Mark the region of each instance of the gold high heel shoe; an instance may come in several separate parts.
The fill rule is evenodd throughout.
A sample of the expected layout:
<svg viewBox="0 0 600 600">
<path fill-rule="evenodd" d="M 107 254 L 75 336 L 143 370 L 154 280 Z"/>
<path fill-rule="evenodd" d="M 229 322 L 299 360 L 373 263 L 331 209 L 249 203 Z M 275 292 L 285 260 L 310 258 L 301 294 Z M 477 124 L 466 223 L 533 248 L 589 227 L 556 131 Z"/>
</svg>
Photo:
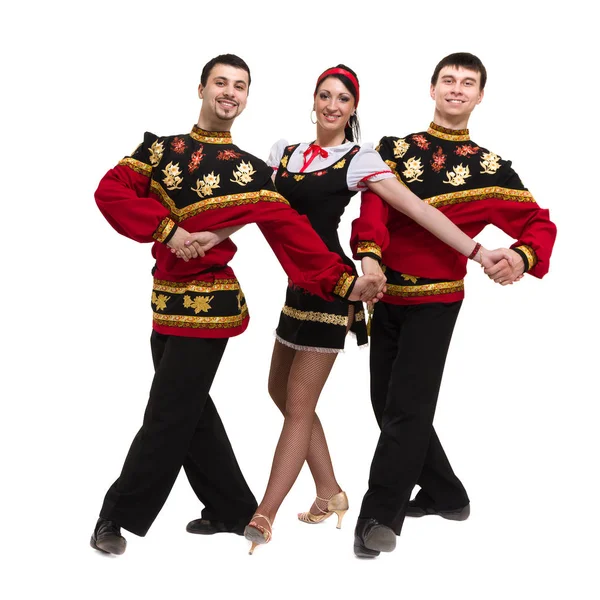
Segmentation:
<svg viewBox="0 0 600 600">
<path fill-rule="evenodd" d="M 270 530 L 272 530 L 272 525 L 269 519 L 263 515 L 256 513 L 250 522 L 245 528 L 244 533 L 244 537 L 251 542 L 251 547 L 248 554 L 252 555 L 256 547 L 259 545 L 268 543 L 271 539 L 272 535 Z M 255 518 L 263 518 L 269 526 L 269 530 L 262 526 L 256 523 Z"/>
<path fill-rule="evenodd" d="M 349 507 L 348 499 L 346 493 L 342 491 L 333 496 L 329 499 L 324 499 L 317 496 L 317 500 L 321 500 L 323 502 L 327 502 L 327 509 L 325 512 L 317 506 L 321 514 L 315 515 L 309 512 L 298 513 L 298 519 L 304 523 L 313 524 L 319 523 L 330 517 L 333 513 L 337 514 L 338 520 L 336 528 L 340 530 L 341 526 L 342 520 Z"/>
</svg>

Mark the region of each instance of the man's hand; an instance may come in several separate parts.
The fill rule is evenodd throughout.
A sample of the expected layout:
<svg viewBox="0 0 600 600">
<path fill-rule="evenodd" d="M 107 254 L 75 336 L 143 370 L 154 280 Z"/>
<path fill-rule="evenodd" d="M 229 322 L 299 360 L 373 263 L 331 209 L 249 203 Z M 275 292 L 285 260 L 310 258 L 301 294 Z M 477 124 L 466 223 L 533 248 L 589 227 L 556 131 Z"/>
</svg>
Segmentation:
<svg viewBox="0 0 600 600">
<path fill-rule="evenodd" d="M 502 285 L 509 285 L 523 278 L 525 266 L 522 257 L 516 252 L 509 250 L 511 257 L 511 262 L 505 259 L 501 260 L 494 265 L 484 269 L 484 271 L 493 281 Z"/>
<path fill-rule="evenodd" d="M 369 274 L 358 278 L 348 299 L 352 301 L 376 302 L 383 297 L 383 293 L 385 289 L 386 278 L 381 274 Z"/>
<path fill-rule="evenodd" d="M 216 233 L 209 231 L 197 232 L 189 234 L 184 244 L 185 249 L 194 249 L 199 257 L 203 257 L 208 251 L 220 242 L 220 240 Z M 172 249 L 172 252 L 176 254 L 180 258 L 184 258 L 184 251 Z"/>
<path fill-rule="evenodd" d="M 171 251 L 175 253 L 187 263 L 191 258 L 195 258 L 204 256 L 204 252 L 201 250 L 199 251 L 194 245 L 186 246 L 185 242 L 190 238 L 190 233 L 181 227 L 178 227 L 174 234 L 167 244 Z"/>
</svg>

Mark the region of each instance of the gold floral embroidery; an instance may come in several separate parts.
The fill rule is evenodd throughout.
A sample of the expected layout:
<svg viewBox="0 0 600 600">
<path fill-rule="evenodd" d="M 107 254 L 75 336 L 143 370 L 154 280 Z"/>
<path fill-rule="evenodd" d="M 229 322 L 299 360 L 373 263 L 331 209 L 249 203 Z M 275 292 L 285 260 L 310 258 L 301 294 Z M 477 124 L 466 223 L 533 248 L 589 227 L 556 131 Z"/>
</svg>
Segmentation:
<svg viewBox="0 0 600 600">
<path fill-rule="evenodd" d="M 424 171 L 421 163 L 421 159 L 413 157 L 407 161 L 403 163 L 406 169 L 403 174 L 406 179 L 406 183 L 411 183 L 417 181 L 423 182 L 423 180 L 418 178 L 423 174 Z"/>
<path fill-rule="evenodd" d="M 447 171 L 448 180 L 442 182 L 448 184 L 454 186 L 459 186 L 465 184 L 465 180 L 471 176 L 468 165 L 465 167 L 461 164 L 453 167 L 453 172 Z"/>
<path fill-rule="evenodd" d="M 153 290 L 151 301 L 152 304 L 156 305 L 156 310 L 162 310 L 166 309 L 166 304 L 171 297 L 163 294 L 156 294 Z"/>
<path fill-rule="evenodd" d="M 242 310 L 242 300 L 245 300 L 245 298 L 244 294 L 240 288 L 239 291 L 237 295 L 238 310 Z"/>
<path fill-rule="evenodd" d="M 250 162 L 245 163 L 243 160 L 238 166 L 236 171 L 233 172 L 234 179 L 230 179 L 230 181 L 238 184 L 244 186 L 253 181 L 251 176 L 256 172 L 253 168 Z"/>
<path fill-rule="evenodd" d="M 164 153 L 164 142 L 156 140 L 149 149 L 149 156 L 150 164 L 154 167 L 158 166 L 161 160 Z"/>
<path fill-rule="evenodd" d="M 348 318 L 347 316 L 311 311 L 304 311 L 284 305 L 282 313 L 292 318 L 303 321 L 310 321 L 342 326 L 347 326 Z"/>
<path fill-rule="evenodd" d="M 199 197 L 204 198 L 213 194 L 213 189 L 220 188 L 220 175 L 215 175 L 214 171 L 207 175 L 204 175 L 202 180 L 198 179 L 196 185 L 198 186 L 195 188 L 190 188 L 197 193 Z"/>
<path fill-rule="evenodd" d="M 185 295 L 183 299 L 183 304 L 185 308 L 193 308 L 196 315 L 200 312 L 208 312 L 211 308 L 210 303 L 214 298 L 214 296 L 197 296 L 192 300 L 189 295 Z"/>
<path fill-rule="evenodd" d="M 167 188 L 167 189 L 171 191 L 181 189 L 180 185 L 183 181 L 183 177 L 180 177 L 181 171 L 177 162 L 174 166 L 171 161 L 165 168 L 162 172 L 165 174 L 165 178 L 163 178 L 163 182 Z"/>
<path fill-rule="evenodd" d="M 394 145 L 393 152 L 395 158 L 401 158 L 405 155 L 408 150 L 410 146 L 403 138 L 398 140 L 394 141 Z"/>
<path fill-rule="evenodd" d="M 407 286 L 388 284 L 386 286 L 386 294 L 390 296 L 407 297 L 413 297 L 428 296 L 461 292 L 464 291 L 464 280 L 452 281 L 429 284 L 411 286 Z"/>
<path fill-rule="evenodd" d="M 286 155 L 281 159 L 280 164 L 285 168 L 287 168 L 287 164 L 288 164 L 289 157 Z"/>
<path fill-rule="evenodd" d="M 203 130 L 196 125 L 195 124 L 190 136 L 197 141 L 210 144 L 232 144 L 232 140 L 230 132 L 211 132 Z"/>
<path fill-rule="evenodd" d="M 295 174 L 294 177 L 295 180 L 299 182 L 300 181 L 303 179 L 304 179 L 305 175 L 297 174 Z"/>
<path fill-rule="evenodd" d="M 332 168 L 335 169 L 340 169 L 344 167 L 346 160 L 347 159 L 341 159 L 341 160 L 334 164 Z"/>
<path fill-rule="evenodd" d="M 499 163 L 500 157 L 492 152 L 488 152 L 483 154 L 483 159 L 480 163 L 482 169 L 481 173 L 488 174 L 495 174 L 501 165 Z"/>
<path fill-rule="evenodd" d="M 402 278 L 406 281 L 411 281 L 411 282 L 416 284 L 419 277 L 406 274 L 401 274 Z"/>
<path fill-rule="evenodd" d="M 355 316 L 355 321 L 358 322 L 365 320 L 365 315 L 364 310 L 360 310 L 362 311 L 357 312 Z"/>
</svg>

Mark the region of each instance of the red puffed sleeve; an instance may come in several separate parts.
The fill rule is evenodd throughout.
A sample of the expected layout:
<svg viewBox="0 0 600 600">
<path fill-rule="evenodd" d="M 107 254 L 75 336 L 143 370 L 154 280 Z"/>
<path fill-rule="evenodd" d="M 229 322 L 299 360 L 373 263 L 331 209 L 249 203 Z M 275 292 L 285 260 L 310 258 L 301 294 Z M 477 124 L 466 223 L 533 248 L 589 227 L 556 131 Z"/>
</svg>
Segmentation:
<svg viewBox="0 0 600 600">
<path fill-rule="evenodd" d="M 124 159 L 103 177 L 95 193 L 95 200 L 100 210 L 109 223 L 117 232 L 138 242 L 168 241 L 178 227 L 170 217 L 170 211 L 155 198 L 149 196 L 150 182 L 153 167 L 149 163 L 149 148 L 158 138 L 152 134 L 146 132 L 144 140 L 132 156 Z"/>
<path fill-rule="evenodd" d="M 507 201 L 491 197 L 486 201 L 488 221 L 501 229 L 517 241 L 510 247 L 521 255 L 524 260 L 526 272 L 536 277 L 541 278 L 549 271 L 550 259 L 557 232 L 556 226 L 550 219 L 549 210 L 541 208 L 530 195 L 522 201 Z M 519 177 L 510 167 L 510 162 L 506 181 L 501 182 L 503 187 L 509 189 L 524 189 Z"/>
<path fill-rule="evenodd" d="M 382 253 L 389 243 L 389 234 L 387 224 L 389 206 L 376 194 L 369 189 L 361 193 L 361 205 L 359 217 L 352 222 L 350 245 L 355 259 L 359 260 L 366 256 L 373 258 L 381 262 Z"/>
</svg>

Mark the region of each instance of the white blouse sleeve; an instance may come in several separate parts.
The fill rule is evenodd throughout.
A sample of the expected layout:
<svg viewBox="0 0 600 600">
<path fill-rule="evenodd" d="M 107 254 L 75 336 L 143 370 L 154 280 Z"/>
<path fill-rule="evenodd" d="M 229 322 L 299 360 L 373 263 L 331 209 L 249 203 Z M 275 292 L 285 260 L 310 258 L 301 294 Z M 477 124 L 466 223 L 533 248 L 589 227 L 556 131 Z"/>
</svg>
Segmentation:
<svg viewBox="0 0 600 600">
<path fill-rule="evenodd" d="M 389 167 L 383 160 L 379 154 L 373 149 L 373 144 L 369 143 L 361 146 L 360 150 L 351 161 L 347 173 L 347 184 L 349 189 L 353 191 L 361 191 L 367 188 L 366 181 L 374 182 L 389 178 L 395 177 Z"/>
<path fill-rule="evenodd" d="M 289 145 L 287 140 L 283 139 L 279 139 L 271 148 L 269 156 L 266 162 L 268 166 L 272 167 L 274 171 L 277 171 L 282 157 L 286 147 Z"/>
</svg>

